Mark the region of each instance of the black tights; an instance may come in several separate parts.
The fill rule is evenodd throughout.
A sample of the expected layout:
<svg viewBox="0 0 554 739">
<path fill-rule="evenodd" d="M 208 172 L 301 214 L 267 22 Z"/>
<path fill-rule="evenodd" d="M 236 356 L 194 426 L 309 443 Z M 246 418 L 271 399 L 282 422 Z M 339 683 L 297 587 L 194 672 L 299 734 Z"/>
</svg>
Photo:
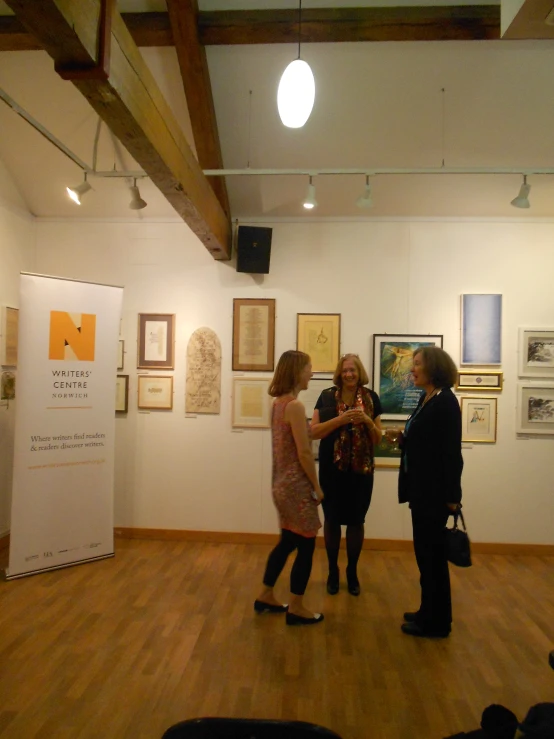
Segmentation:
<svg viewBox="0 0 554 739">
<path fill-rule="evenodd" d="M 362 549 L 364 538 L 364 524 L 346 525 L 347 573 L 353 577 L 356 577 L 357 565 Z M 338 568 L 338 560 L 341 536 L 341 525 L 330 521 L 326 520 L 324 524 L 324 535 L 330 573 L 335 573 Z"/>
<path fill-rule="evenodd" d="M 290 579 L 290 590 L 292 594 L 302 596 L 305 592 L 312 568 L 313 553 L 315 548 L 315 537 L 305 537 L 286 529 L 281 529 L 281 539 L 269 555 L 263 580 L 264 586 L 273 588 L 286 563 L 289 555 L 296 549 L 297 554 L 291 570 Z"/>
</svg>

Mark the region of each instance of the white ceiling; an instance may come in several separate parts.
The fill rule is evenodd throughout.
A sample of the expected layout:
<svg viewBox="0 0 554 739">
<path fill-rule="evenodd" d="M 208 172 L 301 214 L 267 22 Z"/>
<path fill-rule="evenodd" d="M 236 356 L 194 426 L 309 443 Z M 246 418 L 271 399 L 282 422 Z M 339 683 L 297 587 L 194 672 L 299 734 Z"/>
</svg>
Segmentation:
<svg viewBox="0 0 554 739">
<path fill-rule="evenodd" d="M 509 167 L 521 172 L 554 165 L 554 41 L 500 41 L 496 42 L 419 42 L 304 45 L 301 56 L 311 65 L 316 81 L 316 104 L 306 127 L 294 131 L 281 126 L 276 109 L 276 92 L 281 72 L 297 54 L 294 45 L 209 46 L 207 53 L 225 168 L 357 168 L 362 169 L 440 167 L 443 159 L 446 167 Z M 521 175 L 381 175 L 372 179 L 374 208 L 361 212 L 354 204 L 364 187 L 364 176 L 322 176 L 315 179 L 319 207 L 307 217 L 332 218 L 389 217 L 554 217 L 554 175 L 529 175 L 531 208 L 525 211 L 509 206 L 521 183 Z M 122 180 L 92 179 L 93 190 L 78 208 L 65 197 L 64 187 L 81 181 L 79 169 L 8 107 L 0 104 L 0 157 L 13 177 L 30 212 L 42 217 L 166 218 L 177 215 L 148 179 L 139 183 L 148 207 L 139 212 L 128 210 L 129 195 Z M 44 52 L 3 52 L 0 56 L 0 87 L 83 160 L 91 164 L 97 117 L 75 88 L 55 75 L 51 60 Z M 246 219 L 306 218 L 301 203 L 308 179 L 289 176 L 255 177 L 228 177 L 227 181 L 233 218 Z M 190 124 L 174 49 L 142 49 L 144 56 L 192 146 Z M 124 150 L 121 157 L 103 125 L 98 150 L 98 169 L 139 168 Z M 297 7 L 295 2 L 204 0 L 200 9 L 279 7 Z M 164 10 L 163 1 L 119 2 L 120 10 Z M 368 5 L 372 3 L 312 1 L 302 7 Z"/>
</svg>

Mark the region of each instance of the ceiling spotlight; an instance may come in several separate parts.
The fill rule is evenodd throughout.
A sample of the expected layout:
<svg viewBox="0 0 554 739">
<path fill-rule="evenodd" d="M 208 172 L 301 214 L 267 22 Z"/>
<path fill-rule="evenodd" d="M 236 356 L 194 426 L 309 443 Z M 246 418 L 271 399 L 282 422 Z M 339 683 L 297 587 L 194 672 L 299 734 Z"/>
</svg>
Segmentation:
<svg viewBox="0 0 554 739">
<path fill-rule="evenodd" d="M 527 175 L 523 175 L 523 183 L 520 188 L 518 196 L 511 201 L 511 205 L 518 208 L 529 208 L 530 204 L 528 198 L 530 192 L 531 186 L 527 184 Z"/>
<path fill-rule="evenodd" d="M 364 194 L 357 199 L 356 204 L 359 208 L 371 208 L 373 204 L 371 197 L 371 187 L 369 181 L 369 175 L 366 175 L 366 182 Z"/>
<path fill-rule="evenodd" d="M 312 183 L 312 176 L 309 177 L 309 183 L 305 199 L 303 203 L 303 208 L 310 210 L 318 206 L 315 195 L 315 187 Z"/>
<path fill-rule="evenodd" d="M 76 204 L 81 205 L 81 199 L 88 191 L 92 189 L 91 185 L 87 182 L 87 174 L 85 171 L 84 176 L 84 181 L 75 187 L 71 188 L 66 186 L 66 191 L 69 196 Z"/>
<path fill-rule="evenodd" d="M 283 125 L 292 128 L 298 128 L 303 127 L 310 115 L 315 101 L 315 80 L 310 66 L 304 61 L 300 59 L 301 19 L 301 0 L 299 0 L 299 15 L 298 26 L 299 30 L 298 49 L 298 58 L 289 64 L 284 71 L 279 84 L 277 98 L 278 111 Z"/>
<path fill-rule="evenodd" d="M 141 198 L 138 186 L 136 184 L 136 178 L 134 178 L 133 185 L 129 188 L 131 193 L 131 200 L 129 204 L 129 208 L 133 210 L 139 210 L 145 208 L 147 205 L 146 201 Z"/>
</svg>

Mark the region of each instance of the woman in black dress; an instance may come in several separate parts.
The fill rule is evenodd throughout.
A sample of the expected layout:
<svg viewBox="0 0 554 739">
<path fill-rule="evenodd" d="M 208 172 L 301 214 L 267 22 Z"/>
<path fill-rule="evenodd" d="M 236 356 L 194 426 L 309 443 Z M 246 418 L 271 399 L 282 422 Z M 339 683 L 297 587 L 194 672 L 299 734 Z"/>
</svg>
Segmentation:
<svg viewBox="0 0 554 739">
<path fill-rule="evenodd" d="M 461 482 L 463 463 L 461 451 L 461 416 L 459 404 L 451 389 L 457 378 L 457 370 L 451 357 L 439 347 L 423 347 L 414 353 L 412 373 L 415 386 L 423 390 L 417 407 L 408 420 L 401 441 L 402 453 L 399 480 L 399 502 L 409 502 L 412 516 L 414 550 L 420 574 L 421 600 L 419 610 L 405 613 L 401 629 L 405 634 L 422 637 L 447 637 L 451 629 L 452 614 L 450 584 L 444 529 L 449 515 L 459 507 L 462 493 Z"/>
<path fill-rule="evenodd" d="M 374 456 L 374 446 L 380 442 L 382 433 L 380 420 L 381 408 L 379 397 L 365 386 L 370 380 L 357 354 L 345 354 L 339 361 L 333 378 L 334 386 L 322 392 L 316 404 L 311 424 L 312 438 L 321 440 L 319 451 L 319 481 L 325 497 L 322 504 L 325 518 L 324 527 L 325 542 L 329 566 L 327 588 L 328 594 L 335 595 L 339 589 L 339 576 L 338 559 L 341 536 L 341 526 L 346 524 L 347 566 L 346 573 L 349 593 L 356 596 L 360 594 L 357 566 L 364 539 L 364 521 L 370 504 L 373 486 Z"/>
</svg>

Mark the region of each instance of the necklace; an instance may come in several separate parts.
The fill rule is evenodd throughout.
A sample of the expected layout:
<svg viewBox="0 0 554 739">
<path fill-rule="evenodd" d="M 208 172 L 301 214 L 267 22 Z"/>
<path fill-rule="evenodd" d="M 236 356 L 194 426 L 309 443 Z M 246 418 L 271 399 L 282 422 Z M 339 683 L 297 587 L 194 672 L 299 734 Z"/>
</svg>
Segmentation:
<svg viewBox="0 0 554 739">
<path fill-rule="evenodd" d="M 422 406 L 424 405 L 432 398 L 436 395 L 440 393 L 440 389 L 436 388 L 435 388 L 427 395 L 426 395 L 423 401 Z"/>
</svg>

